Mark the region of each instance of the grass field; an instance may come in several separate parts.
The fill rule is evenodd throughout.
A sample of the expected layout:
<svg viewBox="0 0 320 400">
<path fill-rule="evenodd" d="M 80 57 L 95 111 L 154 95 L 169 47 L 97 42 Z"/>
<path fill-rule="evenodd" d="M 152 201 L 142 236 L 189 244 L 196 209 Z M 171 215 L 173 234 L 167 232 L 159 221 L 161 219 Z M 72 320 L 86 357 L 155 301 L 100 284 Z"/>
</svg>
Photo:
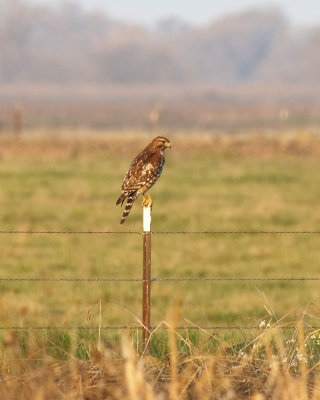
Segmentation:
<svg viewBox="0 0 320 400">
<path fill-rule="evenodd" d="M 316 150 L 320 145 L 316 139 L 286 141 L 247 139 L 222 142 L 208 139 L 173 139 L 163 175 L 152 191 L 154 200 L 152 230 L 160 231 L 319 231 L 320 210 L 318 206 L 320 170 Z M 46 141 L 38 139 L 26 140 L 16 144 L 4 139 L 1 144 L 2 156 L 0 172 L 0 218 L 2 230 L 81 231 L 141 231 L 141 210 L 140 201 L 134 207 L 125 225 L 120 227 L 121 208 L 115 206 L 124 173 L 135 154 L 149 139 L 140 137 L 137 143 L 130 139 L 109 138 L 89 141 Z M 154 235 L 152 241 L 152 276 L 157 277 L 217 277 L 221 278 L 240 277 L 318 277 L 319 236 L 295 234 L 253 235 L 194 235 Z M 223 282 L 154 282 L 152 290 L 152 324 L 156 325 L 163 320 L 176 295 L 182 297 L 181 323 L 185 325 L 187 320 L 197 325 L 256 325 L 262 320 L 277 320 L 285 316 L 292 321 L 303 310 L 310 318 L 318 316 L 319 282 L 283 281 Z M 49 277 L 86 278 L 141 278 L 142 240 L 140 235 L 53 235 L 1 234 L 1 276 L 11 278 Z M 141 284 L 136 282 L 127 283 L 5 282 L 0 283 L 2 325 L 75 325 L 96 326 L 99 318 L 98 303 L 102 300 L 102 325 L 136 325 L 141 312 Z"/>
<path fill-rule="evenodd" d="M 176 399 L 175 390 L 193 399 L 226 398 L 246 398 L 255 392 L 275 392 L 273 399 L 294 398 L 292 394 L 303 393 L 296 398 L 306 398 L 305 387 L 315 380 L 320 351 L 319 334 L 313 329 L 298 346 L 297 332 L 282 332 L 270 337 L 264 331 L 267 326 L 294 324 L 302 317 L 307 326 L 319 326 L 319 281 L 203 281 L 195 282 L 159 281 L 152 284 L 152 326 L 167 320 L 175 302 L 180 301 L 178 325 L 214 326 L 259 325 L 263 328 L 257 331 L 181 331 L 177 341 L 177 361 L 174 356 L 166 332 L 152 336 L 151 354 L 157 358 L 145 359 L 146 378 L 127 345 L 120 346 L 120 332 L 101 331 L 101 343 L 106 352 L 102 357 L 94 351 L 99 344 L 98 331 L 77 330 L 69 332 L 69 326 L 95 327 L 99 325 L 139 325 L 141 314 L 141 282 L 55 282 L 0 281 L 0 326 L 62 326 L 64 331 L 33 331 L 1 330 L 1 372 L 11 375 L 0 384 L 0 392 L 9 398 L 32 398 L 37 391 L 50 400 L 58 381 L 66 398 L 96 399 L 106 395 L 96 390 L 107 390 L 105 384 L 113 382 L 111 399 L 155 398 L 147 382 L 164 395 Z M 154 202 L 152 228 L 154 232 L 193 231 L 319 231 L 320 215 L 319 159 L 320 143 L 318 137 L 290 136 L 277 138 L 236 137 L 171 137 L 172 145 L 162 177 L 152 191 Z M 120 226 L 121 209 L 115 206 L 124 174 L 135 154 L 149 141 L 149 137 L 110 136 L 57 139 L 31 137 L 16 141 L 4 137 L 0 138 L 0 231 L 141 231 L 141 206 L 138 200 L 124 226 Z M 319 234 L 157 234 L 152 236 L 152 276 L 159 278 L 258 278 L 319 277 Z M 121 235 L 0 233 L 1 278 L 142 278 L 142 239 L 139 234 Z M 307 379 L 300 349 L 305 343 L 310 369 Z M 53 360 L 73 360 L 74 355 L 85 361 L 57 365 Z M 32 374 L 12 380 L 12 374 L 31 370 Z M 285 366 L 272 363 L 275 357 L 282 357 L 286 353 Z M 130 336 L 134 346 L 139 350 L 139 338 L 134 331 Z M 302 382 L 291 377 L 291 372 L 302 374 Z M 317 385 L 312 385 L 312 399 L 317 399 Z M 176 373 L 171 367 L 177 363 Z"/>
</svg>

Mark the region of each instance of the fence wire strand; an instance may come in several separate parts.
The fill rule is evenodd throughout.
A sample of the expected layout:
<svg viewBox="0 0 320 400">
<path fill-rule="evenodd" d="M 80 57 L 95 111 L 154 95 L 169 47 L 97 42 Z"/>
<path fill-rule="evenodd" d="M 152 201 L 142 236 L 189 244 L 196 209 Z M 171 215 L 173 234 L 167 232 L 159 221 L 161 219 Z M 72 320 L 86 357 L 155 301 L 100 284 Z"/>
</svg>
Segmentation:
<svg viewBox="0 0 320 400">
<path fill-rule="evenodd" d="M 140 235 L 144 233 L 141 231 L 89 231 L 91 230 L 83 231 L 54 231 L 40 230 L 36 231 L 28 230 L 0 230 L 0 234 L 19 234 L 40 235 L 96 235 L 129 234 L 138 234 Z"/>
<path fill-rule="evenodd" d="M 15 330 L 19 331 L 24 330 L 73 330 L 142 330 L 144 326 L 139 326 L 74 326 L 0 326 L 0 330 Z M 220 330 L 255 330 L 266 331 L 272 329 L 294 330 L 298 328 L 295 326 L 272 326 L 267 328 L 261 327 L 257 325 L 249 326 L 244 326 L 238 325 L 240 326 L 181 326 L 175 327 L 175 330 L 201 330 L 205 331 Z M 171 328 L 167 326 L 151 326 L 150 329 L 151 331 L 164 330 L 168 330 Z M 319 330 L 320 326 L 306 326 L 305 329 L 310 330 Z"/>
<path fill-rule="evenodd" d="M 319 235 L 320 231 L 273 231 L 275 230 L 267 231 L 251 231 L 247 230 L 245 231 L 152 231 L 151 234 L 154 235 L 296 235 L 294 234 L 303 235 Z M 142 231 L 92 231 L 88 230 L 82 231 L 60 231 L 38 230 L 33 231 L 31 230 L 0 230 L 0 234 L 15 234 L 46 235 L 119 235 L 131 235 L 129 234 L 138 235 L 142 235 L 146 232 Z"/>
<path fill-rule="evenodd" d="M 144 281 L 140 278 L 131 278 L 133 279 L 127 278 L 4 278 L 0 277 L 0 282 L 3 281 L 9 281 L 36 282 L 142 282 Z"/>
<path fill-rule="evenodd" d="M 235 277 L 224 277 L 210 278 L 203 277 L 205 278 L 152 278 L 151 280 L 152 282 L 179 281 L 320 281 L 320 277 L 300 277 L 296 278 L 292 277 L 293 278 L 275 277 L 265 278 L 257 277 L 259 278 L 251 277 L 245 277 L 241 278 Z"/>
<path fill-rule="evenodd" d="M 298 278 L 290 277 L 292 278 L 276 277 L 265 278 L 259 277 L 245 277 L 241 278 L 235 277 L 217 277 L 209 278 L 211 277 L 195 278 L 165 278 L 151 278 L 151 282 L 190 282 L 202 282 L 207 281 L 209 282 L 214 281 L 253 281 L 320 281 L 320 277 L 296 277 Z M 40 278 L 36 277 L 30 278 L 20 278 L 0 277 L 0 282 L 41 282 L 142 282 L 149 282 L 139 278 L 68 278 L 56 277 Z"/>
</svg>

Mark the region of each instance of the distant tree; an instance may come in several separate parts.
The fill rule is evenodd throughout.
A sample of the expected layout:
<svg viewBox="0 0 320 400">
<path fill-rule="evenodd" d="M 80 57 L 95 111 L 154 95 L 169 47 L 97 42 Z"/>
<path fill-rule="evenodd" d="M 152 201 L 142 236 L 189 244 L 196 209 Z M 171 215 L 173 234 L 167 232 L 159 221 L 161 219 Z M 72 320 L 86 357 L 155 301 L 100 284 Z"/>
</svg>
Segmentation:
<svg viewBox="0 0 320 400">
<path fill-rule="evenodd" d="M 0 83 L 14 83 L 27 82 L 31 83 L 96 84 L 104 83 L 139 84 L 175 83 L 184 84 L 222 84 L 274 82 L 283 83 L 297 82 L 320 83 L 320 57 L 319 52 L 320 28 L 300 30 L 289 25 L 282 13 L 277 9 L 270 8 L 253 10 L 228 16 L 202 28 L 195 28 L 176 18 L 169 18 L 162 20 L 152 29 L 111 19 L 105 13 L 97 11 L 85 11 L 77 1 L 67 1 L 44 5 L 34 4 L 21 0 L 2 0 L 0 18 Z"/>
</svg>

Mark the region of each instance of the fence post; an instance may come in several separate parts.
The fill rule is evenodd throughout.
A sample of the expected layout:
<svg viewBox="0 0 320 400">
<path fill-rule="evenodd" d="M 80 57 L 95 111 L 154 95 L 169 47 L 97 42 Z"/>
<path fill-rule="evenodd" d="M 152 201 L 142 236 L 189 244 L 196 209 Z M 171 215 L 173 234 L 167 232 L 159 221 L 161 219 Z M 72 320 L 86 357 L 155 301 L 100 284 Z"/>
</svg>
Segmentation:
<svg viewBox="0 0 320 400">
<path fill-rule="evenodd" d="M 143 299 L 142 320 L 143 324 L 142 333 L 142 350 L 144 354 L 148 354 L 149 350 L 150 326 L 150 313 L 151 283 L 151 206 L 143 206 Z"/>
<path fill-rule="evenodd" d="M 17 105 L 14 105 L 12 113 L 12 128 L 14 137 L 17 139 L 20 137 L 22 130 L 22 121 L 23 115 L 22 108 L 21 106 L 16 104 Z"/>
</svg>

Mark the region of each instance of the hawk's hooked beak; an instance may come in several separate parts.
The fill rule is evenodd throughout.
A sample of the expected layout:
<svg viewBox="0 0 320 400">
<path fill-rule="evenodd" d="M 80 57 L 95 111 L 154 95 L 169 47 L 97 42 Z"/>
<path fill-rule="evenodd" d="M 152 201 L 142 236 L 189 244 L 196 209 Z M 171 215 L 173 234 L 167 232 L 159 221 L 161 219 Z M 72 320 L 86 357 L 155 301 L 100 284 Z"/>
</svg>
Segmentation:
<svg viewBox="0 0 320 400">
<path fill-rule="evenodd" d="M 171 148 L 171 143 L 170 142 L 166 142 L 165 145 L 165 147 L 170 148 Z"/>
</svg>

